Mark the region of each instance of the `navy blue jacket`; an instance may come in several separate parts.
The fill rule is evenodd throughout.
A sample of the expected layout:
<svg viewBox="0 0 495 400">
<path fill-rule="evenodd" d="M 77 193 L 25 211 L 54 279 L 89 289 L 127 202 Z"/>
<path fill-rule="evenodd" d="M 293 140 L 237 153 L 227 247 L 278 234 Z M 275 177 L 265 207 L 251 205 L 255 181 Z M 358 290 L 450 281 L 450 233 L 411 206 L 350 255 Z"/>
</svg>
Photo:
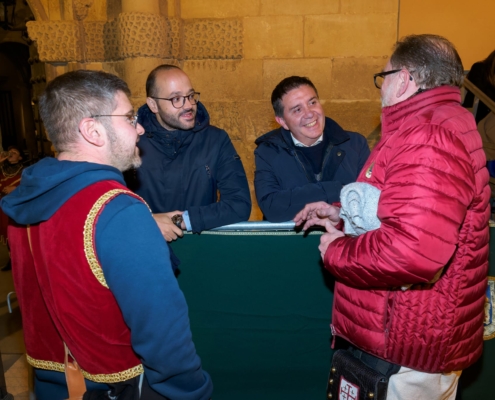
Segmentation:
<svg viewBox="0 0 495 400">
<path fill-rule="evenodd" d="M 190 330 L 187 304 L 171 268 L 169 248 L 145 204 L 131 196 L 119 195 L 106 205 L 96 223 L 95 244 L 98 258 L 108 284 L 131 331 L 131 345 L 141 360 L 150 386 L 157 392 L 169 398 L 186 400 L 209 399 L 212 392 L 211 378 L 202 370 L 200 360 L 195 350 Z M 47 220 L 73 195 L 89 185 L 102 180 L 112 180 L 124 184 L 122 173 L 110 166 L 86 162 L 61 161 L 51 158 L 46 158 L 24 170 L 20 186 L 1 200 L 1 207 L 6 214 L 20 224 L 34 224 Z M 43 376 L 45 390 L 38 387 L 39 399 L 61 398 L 53 395 L 57 385 L 64 391 L 66 386 L 62 372 L 44 371 Z M 101 389 L 102 385 L 87 381 L 88 390 Z M 71 249 L 59 249 L 62 253 Z"/>
<path fill-rule="evenodd" d="M 138 144 L 142 159 L 142 166 L 135 171 L 134 179 L 128 179 L 129 187 L 146 200 L 154 213 L 176 211 L 188 211 L 193 232 L 199 232 L 221 226 L 247 220 L 251 210 L 250 194 L 245 172 L 241 161 L 226 132 L 209 124 L 209 116 L 204 106 L 198 102 L 196 124 L 191 131 L 168 131 L 161 126 L 146 104 L 138 110 L 138 121 L 145 129 L 145 134 L 141 136 Z M 221 196 L 218 202 L 217 190 Z"/>
<path fill-rule="evenodd" d="M 255 152 L 256 167 L 254 184 L 258 203 L 266 219 L 272 222 L 282 222 L 292 220 L 297 213 L 308 203 L 319 201 L 330 203 L 339 201 L 342 186 L 355 181 L 370 153 L 369 147 L 365 138 L 357 133 L 344 131 L 337 123 L 330 118 L 326 118 L 324 133 L 324 139 L 328 144 L 324 154 L 322 170 L 319 176 L 315 176 L 307 159 L 293 142 L 289 131 L 281 127 L 258 138 L 255 142 L 258 146 Z"/>
</svg>

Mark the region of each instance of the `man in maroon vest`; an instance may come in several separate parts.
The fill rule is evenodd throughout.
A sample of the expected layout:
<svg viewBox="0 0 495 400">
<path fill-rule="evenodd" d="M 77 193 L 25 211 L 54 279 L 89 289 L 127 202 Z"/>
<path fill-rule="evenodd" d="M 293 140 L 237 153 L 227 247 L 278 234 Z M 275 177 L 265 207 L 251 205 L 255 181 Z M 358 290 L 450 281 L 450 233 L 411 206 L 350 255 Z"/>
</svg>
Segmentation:
<svg viewBox="0 0 495 400">
<path fill-rule="evenodd" d="M 381 191 L 377 212 L 381 226 L 356 237 L 347 236 L 335 227 L 339 224 L 339 209 L 320 202 L 309 205 L 295 218 L 298 224 L 309 218 L 304 227 L 323 221 L 328 232 L 321 237 L 320 249 L 325 266 L 336 278 L 332 331 L 337 336 L 346 340 L 365 363 L 387 362 L 400 367 L 398 373 L 390 377 L 387 399 L 418 399 L 441 400 L 455 399 L 459 374 L 481 356 L 483 344 L 483 325 L 488 266 L 488 230 L 490 190 L 482 145 L 473 116 L 460 105 L 460 87 L 463 76 L 462 63 L 453 45 L 447 39 L 433 35 L 412 35 L 402 39 L 382 72 L 375 74 L 375 85 L 381 90 L 382 106 L 382 138 L 373 150 L 357 180 L 374 186 Z M 330 218 L 320 220 L 315 215 Z"/>
<path fill-rule="evenodd" d="M 68 398 L 64 372 L 65 345 L 82 370 L 88 392 L 100 390 L 120 399 L 134 398 L 130 392 L 139 392 L 142 399 L 180 399 L 184 400 L 209 399 L 213 388 L 210 377 L 203 371 L 191 337 L 186 302 L 172 271 L 168 246 L 161 234 L 147 206 L 138 196 L 126 189 L 121 171 L 141 165 L 136 143 L 145 130 L 139 125 L 128 97 L 130 93 L 126 83 L 114 75 L 92 71 L 74 71 L 58 77 L 49 83 L 40 100 L 40 112 L 50 139 L 58 154 L 57 159 L 46 158 L 24 171 L 20 186 L 1 202 L 2 209 L 16 222 L 10 228 L 13 271 L 14 281 L 21 309 L 28 362 L 35 368 L 35 389 L 38 400 L 55 400 Z"/>
</svg>

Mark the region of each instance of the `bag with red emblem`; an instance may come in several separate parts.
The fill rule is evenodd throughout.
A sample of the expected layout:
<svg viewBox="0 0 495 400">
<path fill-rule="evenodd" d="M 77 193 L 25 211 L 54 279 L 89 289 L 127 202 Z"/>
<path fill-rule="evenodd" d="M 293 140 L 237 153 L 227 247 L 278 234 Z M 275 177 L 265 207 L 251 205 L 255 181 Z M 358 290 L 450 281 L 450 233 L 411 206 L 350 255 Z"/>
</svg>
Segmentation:
<svg viewBox="0 0 495 400">
<path fill-rule="evenodd" d="M 385 400 L 387 396 L 387 389 L 390 376 L 398 372 L 400 366 L 377 358 L 355 348 L 347 350 L 338 350 L 334 352 L 327 388 L 327 399 L 365 400 Z"/>
</svg>

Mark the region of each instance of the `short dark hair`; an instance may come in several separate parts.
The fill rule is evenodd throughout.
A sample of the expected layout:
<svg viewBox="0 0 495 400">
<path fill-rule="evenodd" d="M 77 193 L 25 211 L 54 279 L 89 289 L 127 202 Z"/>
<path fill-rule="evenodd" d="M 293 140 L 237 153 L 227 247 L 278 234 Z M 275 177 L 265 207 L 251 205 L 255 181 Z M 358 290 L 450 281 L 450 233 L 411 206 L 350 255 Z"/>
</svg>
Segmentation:
<svg viewBox="0 0 495 400">
<path fill-rule="evenodd" d="M 393 69 L 405 68 L 410 72 L 419 88 L 425 89 L 429 89 L 445 85 L 461 87 L 464 73 L 461 59 L 453 44 L 445 38 L 441 36 L 428 34 L 421 35 L 411 35 L 401 38 L 395 46 L 395 49 L 391 57 L 390 62 Z"/>
<path fill-rule="evenodd" d="M 306 77 L 295 76 L 291 76 L 282 80 L 275 88 L 272 93 L 271 98 L 272 106 L 277 117 L 283 117 L 283 113 L 284 111 L 282 101 L 282 97 L 290 91 L 304 85 L 311 86 L 309 87 L 313 88 L 317 96 L 318 96 L 317 90 L 314 84 Z"/>
<path fill-rule="evenodd" d="M 170 64 L 162 64 L 154 69 L 150 72 L 147 78 L 146 85 L 146 93 L 147 97 L 151 97 L 156 96 L 156 89 L 155 84 L 157 72 L 164 71 L 175 69 L 181 70 L 180 68 L 174 65 Z"/>
<path fill-rule="evenodd" d="M 40 97 L 39 106 L 39 111 L 49 138 L 57 152 L 67 151 L 79 137 L 79 123 L 84 118 L 99 114 L 111 114 L 117 106 L 115 97 L 120 90 L 130 97 L 130 91 L 126 83 L 120 77 L 101 71 L 77 70 L 58 76 L 48 84 L 44 92 Z"/>
</svg>

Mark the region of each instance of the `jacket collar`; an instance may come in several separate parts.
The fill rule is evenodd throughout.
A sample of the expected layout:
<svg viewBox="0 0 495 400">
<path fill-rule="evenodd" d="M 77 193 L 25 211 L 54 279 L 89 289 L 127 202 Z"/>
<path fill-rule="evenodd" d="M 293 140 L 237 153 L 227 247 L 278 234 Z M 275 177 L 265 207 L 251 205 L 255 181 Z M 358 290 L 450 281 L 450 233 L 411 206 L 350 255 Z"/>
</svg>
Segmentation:
<svg viewBox="0 0 495 400">
<path fill-rule="evenodd" d="M 397 104 L 382 109 L 382 138 L 392 133 L 398 129 L 406 119 L 426 108 L 435 107 L 446 102 L 456 102 L 460 104 L 461 100 L 460 89 L 452 86 L 440 86 L 423 92 L 413 96 L 406 100 Z"/>
<path fill-rule="evenodd" d="M 255 142 L 258 145 L 264 142 L 271 144 L 280 146 L 289 149 L 293 149 L 296 147 L 292 140 L 290 131 L 280 127 L 258 138 Z M 328 144 L 336 145 L 340 144 L 350 139 L 349 134 L 340 127 L 332 118 L 325 117 L 324 140 L 328 140 Z"/>
</svg>

